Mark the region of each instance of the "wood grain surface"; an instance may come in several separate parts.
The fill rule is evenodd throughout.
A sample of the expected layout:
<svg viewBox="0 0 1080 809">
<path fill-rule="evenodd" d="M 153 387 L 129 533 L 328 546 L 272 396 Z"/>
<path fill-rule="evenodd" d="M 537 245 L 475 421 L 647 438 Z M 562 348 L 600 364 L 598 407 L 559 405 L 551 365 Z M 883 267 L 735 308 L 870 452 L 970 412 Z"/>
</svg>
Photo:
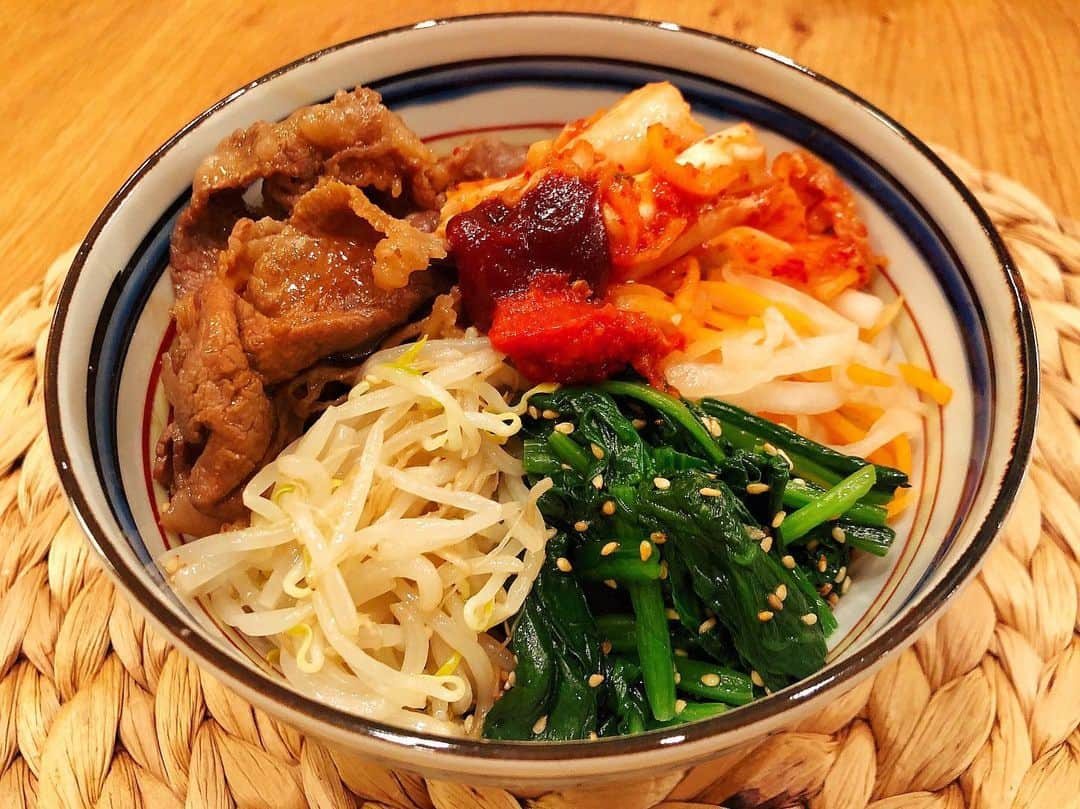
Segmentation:
<svg viewBox="0 0 1080 809">
<path fill-rule="evenodd" d="M 505 0 L 398 0 L 394 2 L 223 2 L 219 0 L 71 2 L 67 0 L 0 0 L 0 160 L 6 187 L 0 198 L 0 251 L 9 270 L 0 277 L 0 304 L 35 280 L 57 253 L 82 237 L 104 203 L 149 152 L 195 114 L 237 86 L 316 48 L 384 28 L 439 16 L 510 10 L 575 10 L 663 19 L 731 36 L 781 52 L 841 82 L 890 113 L 923 138 L 952 147 L 985 168 L 998 170 L 1029 186 L 1061 214 L 1080 218 L 1080 3 L 1070 0 L 779 0 L 631 0 L 536 2 Z"/>
</svg>

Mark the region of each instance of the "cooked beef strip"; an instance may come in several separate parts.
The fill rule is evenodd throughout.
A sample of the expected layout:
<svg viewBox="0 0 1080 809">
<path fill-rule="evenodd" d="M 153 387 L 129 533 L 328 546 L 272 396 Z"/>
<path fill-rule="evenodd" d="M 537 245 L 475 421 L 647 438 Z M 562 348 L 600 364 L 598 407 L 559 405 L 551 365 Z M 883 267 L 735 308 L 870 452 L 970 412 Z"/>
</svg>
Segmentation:
<svg viewBox="0 0 1080 809">
<path fill-rule="evenodd" d="M 260 179 L 265 210 L 279 219 L 287 215 L 299 198 L 312 188 L 321 176 L 337 178 L 352 185 L 374 188 L 393 199 L 407 193 L 412 209 L 436 209 L 439 194 L 447 181 L 447 172 L 437 166 L 429 149 L 407 128 L 402 120 L 383 106 L 379 94 L 363 87 L 350 92 L 341 91 L 329 102 L 299 109 L 279 123 L 258 122 L 231 135 L 200 165 L 193 182 L 191 203 L 176 222 L 171 249 L 172 276 L 178 297 L 192 291 L 216 270 L 216 256 L 236 221 L 245 214 L 239 196 Z"/>
<path fill-rule="evenodd" d="M 450 184 L 461 182 L 511 176 L 524 168 L 528 147 L 524 145 L 507 143 L 491 136 L 482 136 L 470 140 L 454 148 L 451 153 L 439 160 L 439 167 L 447 173 L 447 178 Z"/>
<path fill-rule="evenodd" d="M 394 201 L 394 209 L 415 214 L 436 207 L 447 174 L 397 116 L 383 108 L 377 93 L 359 88 L 322 105 L 301 109 L 277 124 L 260 122 L 227 138 L 197 171 L 190 205 L 178 219 L 170 249 L 178 336 L 163 363 L 162 379 L 175 417 L 159 443 L 156 473 L 172 496 L 162 520 L 172 530 L 200 535 L 245 518 L 239 492 L 249 477 L 299 434 L 334 374 L 326 375 L 314 400 L 298 403 L 283 384 L 331 353 L 368 351 L 387 332 L 399 326 L 448 285 L 441 273 L 426 269 L 431 261 L 445 256 L 441 239 L 379 209 L 358 186 L 368 186 L 380 201 Z M 260 210 L 250 211 L 242 201 L 251 184 L 262 181 Z"/>
</svg>

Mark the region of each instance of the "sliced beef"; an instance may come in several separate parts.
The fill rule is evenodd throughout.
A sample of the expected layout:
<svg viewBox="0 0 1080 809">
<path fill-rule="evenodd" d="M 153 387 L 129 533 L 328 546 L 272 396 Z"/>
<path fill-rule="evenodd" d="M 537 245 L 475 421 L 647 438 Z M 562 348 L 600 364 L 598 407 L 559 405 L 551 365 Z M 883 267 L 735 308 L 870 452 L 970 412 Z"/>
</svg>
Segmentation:
<svg viewBox="0 0 1080 809">
<path fill-rule="evenodd" d="M 450 184 L 461 182 L 506 177 L 517 173 L 524 168 L 528 147 L 524 145 L 511 144 L 489 136 L 483 136 L 468 141 L 454 148 L 451 153 L 439 160 L 439 168 L 446 173 L 445 181 Z"/>
<path fill-rule="evenodd" d="M 193 181 L 191 205 L 181 214 L 174 232 L 171 253 L 172 277 L 179 296 L 193 290 L 215 271 L 217 253 L 222 249 L 233 225 L 240 217 L 252 213 L 243 209 L 241 195 L 261 180 L 262 209 L 276 218 L 286 217 L 297 201 L 324 176 L 377 191 L 388 199 L 407 197 L 406 204 L 413 209 L 434 209 L 446 180 L 446 172 L 438 168 L 430 151 L 399 117 L 384 107 L 377 92 L 359 87 L 351 92 L 341 91 L 328 103 L 301 108 L 279 123 L 258 122 L 227 137 L 200 166 Z"/>
<path fill-rule="evenodd" d="M 245 517 L 239 493 L 253 472 L 269 461 L 303 429 L 306 418 L 333 399 L 352 376 L 343 369 L 316 372 L 321 360 L 333 354 L 364 354 L 449 285 L 430 264 L 446 255 L 440 238 L 411 224 L 425 222 L 427 212 L 437 208 L 447 176 L 421 141 L 382 105 L 377 93 L 359 88 L 324 104 L 302 109 L 277 124 L 261 122 L 230 135 L 201 166 L 195 178 L 190 206 L 180 216 L 173 233 L 170 261 L 176 300 L 177 336 L 163 364 L 163 383 L 175 417 L 159 443 L 156 473 L 172 494 L 162 520 L 172 530 L 201 536 Z"/>
<path fill-rule="evenodd" d="M 439 291 L 436 278 L 426 268 L 431 260 L 446 256 L 440 240 L 389 216 L 371 204 L 357 188 L 334 181 L 325 181 L 298 201 L 289 221 L 239 221 L 221 258 L 220 273 L 243 292 L 238 311 L 243 348 L 267 385 L 287 380 L 319 359 L 338 352 L 373 345 L 384 333 L 401 324 Z M 398 286 L 385 288 L 390 280 Z M 384 284 L 376 283 L 377 273 Z"/>
</svg>

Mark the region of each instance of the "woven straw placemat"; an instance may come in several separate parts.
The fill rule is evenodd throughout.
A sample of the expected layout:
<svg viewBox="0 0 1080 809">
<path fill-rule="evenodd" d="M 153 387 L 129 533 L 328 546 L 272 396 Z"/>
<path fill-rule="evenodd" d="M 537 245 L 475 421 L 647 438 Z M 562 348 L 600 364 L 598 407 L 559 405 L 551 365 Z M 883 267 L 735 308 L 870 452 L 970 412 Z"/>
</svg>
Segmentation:
<svg viewBox="0 0 1080 809">
<path fill-rule="evenodd" d="M 817 809 L 921 807 L 1080 807 L 1080 431 L 1080 228 L 1058 220 L 1045 204 L 1014 182 L 944 154 L 993 217 L 1024 275 L 1034 308 L 1042 351 L 1043 398 L 1035 461 L 1004 533 L 980 574 L 933 628 L 882 672 L 797 727 L 707 764 L 646 781 L 519 798 L 503 790 L 426 781 L 329 750 L 247 704 L 200 671 L 150 629 L 102 573 L 60 493 L 44 430 L 40 381 L 45 335 L 57 289 L 71 256 L 56 261 L 43 284 L 25 291 L 0 315 L 0 809 L 70 807 L 317 808 L 552 809 L 571 807 L 606 809 L 808 806 Z"/>
</svg>

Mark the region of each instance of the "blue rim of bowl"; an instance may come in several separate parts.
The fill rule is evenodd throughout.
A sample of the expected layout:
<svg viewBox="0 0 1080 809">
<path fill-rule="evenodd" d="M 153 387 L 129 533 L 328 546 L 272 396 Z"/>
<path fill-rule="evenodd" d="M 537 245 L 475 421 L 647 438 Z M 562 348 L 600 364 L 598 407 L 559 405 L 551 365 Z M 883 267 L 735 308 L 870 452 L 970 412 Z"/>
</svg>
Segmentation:
<svg viewBox="0 0 1080 809">
<path fill-rule="evenodd" d="M 1001 528 L 1025 474 L 1034 441 L 1039 389 L 1037 347 L 1030 308 L 1019 274 L 991 220 L 965 185 L 930 148 L 889 116 L 843 86 L 770 51 L 701 30 L 623 16 L 573 13 L 526 12 L 485 14 L 433 20 L 372 33 L 316 51 L 253 80 L 204 110 L 154 151 L 111 198 L 81 244 L 62 286 L 50 330 L 45 362 L 45 402 L 47 427 L 55 463 L 72 510 L 93 545 L 131 596 L 160 622 L 175 642 L 211 668 L 240 683 L 266 701 L 348 733 L 358 733 L 377 741 L 455 755 L 492 759 L 509 758 L 532 762 L 559 761 L 569 758 L 605 758 L 688 744 L 766 720 L 808 701 L 827 689 L 856 677 L 888 655 L 921 628 L 973 574 Z M 223 107 L 255 87 L 338 50 L 409 31 L 482 20 L 525 18 L 604 21 L 696 36 L 745 51 L 796 72 L 853 101 L 927 159 L 953 187 L 977 221 L 997 257 L 1013 306 L 1022 374 L 1019 416 L 1012 441 L 1012 450 L 996 496 L 968 548 L 949 571 L 914 608 L 858 652 L 779 693 L 710 720 L 634 736 L 586 742 L 494 742 L 454 739 L 405 730 L 334 709 L 256 673 L 190 629 L 170 611 L 160 613 L 151 608 L 160 599 L 128 568 L 96 520 L 72 470 L 62 427 L 57 393 L 60 336 L 77 281 L 97 237 L 135 185 L 182 138 Z"/>
</svg>

